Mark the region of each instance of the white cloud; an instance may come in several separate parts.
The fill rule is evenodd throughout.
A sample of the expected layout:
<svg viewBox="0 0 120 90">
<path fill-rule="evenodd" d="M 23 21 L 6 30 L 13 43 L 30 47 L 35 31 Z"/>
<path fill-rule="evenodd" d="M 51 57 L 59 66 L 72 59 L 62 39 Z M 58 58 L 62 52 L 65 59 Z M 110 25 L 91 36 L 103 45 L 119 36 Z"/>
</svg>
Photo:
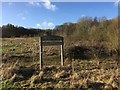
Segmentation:
<svg viewBox="0 0 120 90">
<path fill-rule="evenodd" d="M 49 22 L 48 25 L 50 27 L 55 26 L 52 22 Z"/>
<path fill-rule="evenodd" d="M 52 4 L 50 0 L 42 0 L 42 4 L 41 2 L 31 2 L 33 1 L 28 2 L 29 5 L 36 6 L 41 6 L 41 5 L 45 7 L 46 9 L 54 11 L 57 9 L 56 5 Z"/>
<path fill-rule="evenodd" d="M 81 17 L 85 17 L 87 16 L 83 14 L 82 16 L 81 14 Z"/>
<path fill-rule="evenodd" d="M 44 2 L 43 5 L 46 9 L 54 11 L 57 9 L 56 5 L 51 4 L 50 0 L 41 0 Z"/>
<path fill-rule="evenodd" d="M 33 1 L 27 3 L 30 5 L 37 6 L 41 6 L 40 2 L 31 2 Z"/>
<path fill-rule="evenodd" d="M 53 29 L 55 27 L 54 23 L 50 22 L 47 22 L 45 21 L 43 22 L 39 24 L 39 23 L 35 25 L 38 27 L 42 29 Z"/>
<path fill-rule="evenodd" d="M 118 0 L 113 4 L 116 6 L 120 5 L 120 0 Z"/>
<path fill-rule="evenodd" d="M 37 23 L 37 27 L 40 27 L 42 25 L 38 24 Z"/>
<path fill-rule="evenodd" d="M 26 20 L 26 17 L 21 17 L 22 20 Z"/>
</svg>

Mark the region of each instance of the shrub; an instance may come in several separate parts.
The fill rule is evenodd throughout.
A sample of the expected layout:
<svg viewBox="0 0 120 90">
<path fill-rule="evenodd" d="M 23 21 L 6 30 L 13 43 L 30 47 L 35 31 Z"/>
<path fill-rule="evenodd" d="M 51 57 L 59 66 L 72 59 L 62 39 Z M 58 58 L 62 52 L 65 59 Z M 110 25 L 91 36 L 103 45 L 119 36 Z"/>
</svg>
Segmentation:
<svg viewBox="0 0 120 90">
<path fill-rule="evenodd" d="M 69 47 L 66 52 L 67 59 L 68 57 L 70 60 L 73 59 L 90 59 L 91 58 L 90 54 L 91 50 L 86 47 L 81 47 L 83 46 L 79 47 L 81 46 L 71 46 L 73 47 Z"/>
</svg>

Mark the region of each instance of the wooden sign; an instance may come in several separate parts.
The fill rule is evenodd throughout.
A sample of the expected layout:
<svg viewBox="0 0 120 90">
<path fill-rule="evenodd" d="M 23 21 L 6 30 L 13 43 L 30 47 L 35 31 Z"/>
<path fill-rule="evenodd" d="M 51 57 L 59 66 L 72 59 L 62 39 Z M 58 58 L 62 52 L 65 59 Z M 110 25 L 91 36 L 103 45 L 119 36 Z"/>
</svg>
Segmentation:
<svg viewBox="0 0 120 90">
<path fill-rule="evenodd" d="M 60 36 L 57 36 L 53 35 L 55 36 L 51 35 L 49 36 L 44 36 L 40 37 L 40 70 L 41 70 L 43 66 L 42 59 L 43 50 L 43 46 L 49 46 L 53 45 L 51 46 L 56 45 L 54 46 L 59 45 L 61 46 L 61 64 L 63 67 L 64 63 L 64 51 L 63 47 L 64 43 L 64 38 Z"/>
</svg>

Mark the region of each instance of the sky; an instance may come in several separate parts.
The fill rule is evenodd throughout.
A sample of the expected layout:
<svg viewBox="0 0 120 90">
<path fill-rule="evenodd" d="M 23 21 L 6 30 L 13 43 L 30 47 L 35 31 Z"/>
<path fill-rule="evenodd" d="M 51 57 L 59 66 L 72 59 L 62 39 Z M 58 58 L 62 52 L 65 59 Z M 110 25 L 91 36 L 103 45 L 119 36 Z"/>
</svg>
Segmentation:
<svg viewBox="0 0 120 90">
<path fill-rule="evenodd" d="M 99 18 L 104 17 L 104 16 L 108 19 L 112 19 L 117 17 L 118 15 L 118 8 L 116 4 L 117 3 L 111 2 L 50 2 L 50 0 L 46 0 L 45 2 L 2 2 L 2 15 L 0 15 L 0 19 L 2 19 L 2 25 L 6 25 L 6 24 L 10 23 L 14 25 L 22 26 L 26 28 L 32 28 L 49 29 L 53 29 L 56 25 L 60 25 L 65 23 L 68 22 L 76 23 L 79 19 L 86 16 L 91 17 L 95 17 L 95 16 Z M 1 3 L 0 5 L 1 7 Z"/>
</svg>

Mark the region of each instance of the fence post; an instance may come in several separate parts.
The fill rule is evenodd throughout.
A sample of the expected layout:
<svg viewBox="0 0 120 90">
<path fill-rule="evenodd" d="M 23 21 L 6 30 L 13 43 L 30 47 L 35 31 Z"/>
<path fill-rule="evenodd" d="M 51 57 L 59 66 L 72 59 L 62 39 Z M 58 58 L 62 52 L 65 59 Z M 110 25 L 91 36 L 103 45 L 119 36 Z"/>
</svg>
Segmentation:
<svg viewBox="0 0 120 90">
<path fill-rule="evenodd" d="M 42 43 L 42 37 L 40 37 L 40 53 L 39 51 L 40 57 L 40 70 L 41 70 L 43 65 L 41 64 L 43 64 L 42 61 L 42 55 L 43 51 L 42 48 L 43 50 Z"/>
<path fill-rule="evenodd" d="M 61 46 L 61 66 L 65 65 L 64 64 L 64 58 L 63 53 L 64 55 L 63 43 L 64 45 L 63 38 L 62 40 L 63 44 Z"/>
</svg>

